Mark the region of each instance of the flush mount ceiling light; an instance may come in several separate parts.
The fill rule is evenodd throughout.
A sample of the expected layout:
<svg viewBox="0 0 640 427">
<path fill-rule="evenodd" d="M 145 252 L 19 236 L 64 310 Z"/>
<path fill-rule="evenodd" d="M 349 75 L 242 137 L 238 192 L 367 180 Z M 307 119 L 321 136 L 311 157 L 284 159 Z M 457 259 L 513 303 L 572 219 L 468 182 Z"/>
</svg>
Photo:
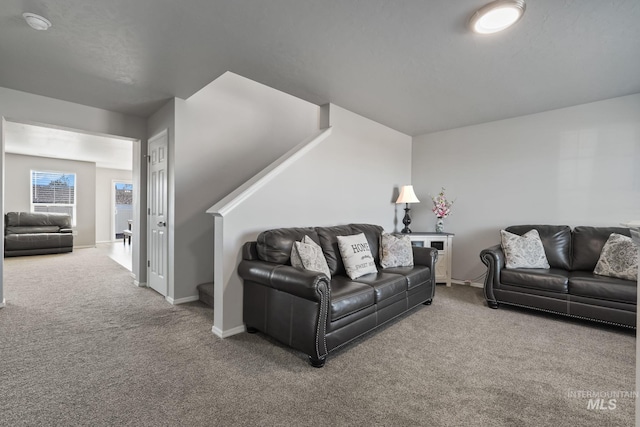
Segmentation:
<svg viewBox="0 0 640 427">
<path fill-rule="evenodd" d="M 39 15 L 31 13 L 23 13 L 23 17 L 27 23 L 30 27 L 36 30 L 48 30 L 52 25 L 50 21 L 43 17 Z"/>
<path fill-rule="evenodd" d="M 517 22 L 525 12 L 526 6 L 524 0 L 496 0 L 484 6 L 475 12 L 471 18 L 469 24 L 472 30 L 479 34 L 490 34 L 504 30 Z"/>
</svg>

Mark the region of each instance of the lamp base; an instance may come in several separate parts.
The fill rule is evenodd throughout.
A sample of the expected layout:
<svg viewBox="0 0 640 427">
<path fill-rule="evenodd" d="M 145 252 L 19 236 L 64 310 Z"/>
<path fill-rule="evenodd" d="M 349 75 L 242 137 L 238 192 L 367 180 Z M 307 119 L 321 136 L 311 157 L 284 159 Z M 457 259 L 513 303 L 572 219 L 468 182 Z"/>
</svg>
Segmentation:
<svg viewBox="0 0 640 427">
<path fill-rule="evenodd" d="M 405 214 L 402 221 L 405 226 L 401 231 L 401 233 L 405 234 L 409 234 L 412 232 L 409 228 L 410 222 L 411 224 L 411 219 L 409 215 L 410 207 L 409 209 L 409 205 L 407 202 L 405 209 Z"/>
</svg>

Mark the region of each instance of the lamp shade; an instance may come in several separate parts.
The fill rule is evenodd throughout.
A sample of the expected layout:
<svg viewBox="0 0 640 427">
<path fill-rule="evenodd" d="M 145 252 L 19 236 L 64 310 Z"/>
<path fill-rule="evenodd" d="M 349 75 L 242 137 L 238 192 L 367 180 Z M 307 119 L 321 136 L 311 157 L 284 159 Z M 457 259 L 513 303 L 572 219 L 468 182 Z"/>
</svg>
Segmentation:
<svg viewBox="0 0 640 427">
<path fill-rule="evenodd" d="M 402 187 L 400 194 L 397 200 L 396 201 L 397 204 L 404 203 L 420 203 L 414 192 L 413 187 L 412 185 L 406 185 Z"/>
</svg>

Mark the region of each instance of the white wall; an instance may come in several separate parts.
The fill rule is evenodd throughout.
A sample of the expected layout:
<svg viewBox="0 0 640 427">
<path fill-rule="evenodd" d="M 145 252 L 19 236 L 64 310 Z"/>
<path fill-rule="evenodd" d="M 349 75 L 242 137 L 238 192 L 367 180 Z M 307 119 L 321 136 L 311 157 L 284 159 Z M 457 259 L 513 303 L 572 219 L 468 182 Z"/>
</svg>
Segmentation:
<svg viewBox="0 0 640 427">
<path fill-rule="evenodd" d="M 4 178 L 5 166 L 5 145 L 4 130 L 6 123 L 4 117 L 0 117 L 0 196 L 0 209 L 1 213 L 5 213 L 4 200 L 4 192 L 5 182 Z M 3 283 L 4 271 L 4 256 L 3 259 L 0 263 L 0 308 L 5 307 L 4 289 Z M 0 244 L 0 249 L 4 255 L 4 238 L 2 238 Z M 4 237 L 4 219 L 0 228 L 2 230 L 2 234 Z"/>
<path fill-rule="evenodd" d="M 486 271 L 478 255 L 483 248 L 499 243 L 499 230 L 513 224 L 551 224 L 613 226 L 640 217 L 640 102 L 638 94 L 531 115 L 419 136 L 413 139 L 412 182 L 421 203 L 412 207 L 412 230 L 433 230 L 435 222 L 429 197 L 445 186 L 447 195 L 456 199 L 451 216 L 445 220 L 445 231 L 454 232 L 453 277 L 460 280 L 473 279 Z"/>
<path fill-rule="evenodd" d="M 174 147 L 170 151 L 170 181 L 173 169 L 175 205 L 174 218 L 169 225 L 170 238 L 174 239 L 174 266 L 169 272 L 169 288 L 174 300 L 197 297 L 197 284 L 213 281 L 213 220 L 206 210 L 281 155 L 318 129 L 319 107 L 307 102 L 232 73 L 226 73 L 186 100 L 175 99 L 175 124 Z"/>
<path fill-rule="evenodd" d="M 102 168 L 96 167 L 96 185 L 95 189 L 96 199 L 96 242 L 112 242 L 115 238 L 111 233 L 113 214 L 113 181 L 116 180 L 120 182 L 132 182 L 133 177 L 132 171 L 128 170 Z"/>
<path fill-rule="evenodd" d="M 0 116 L 11 121 L 45 124 L 70 129 L 74 129 L 101 134 L 120 136 L 142 140 L 146 140 L 146 120 L 141 118 L 41 96 L 0 87 Z M 134 185 L 138 185 L 135 178 L 143 164 L 144 159 L 140 153 L 140 144 L 134 141 Z M 146 280 L 146 262 L 143 260 L 145 269 L 142 269 L 137 254 L 138 248 L 134 247 L 134 259 L 133 272 L 140 279 L 139 275 L 143 274 L 142 280 Z M 142 197 L 144 204 L 140 206 L 137 205 L 138 201 L 134 195 L 134 205 L 142 212 L 146 211 L 146 196 Z M 135 221 L 146 226 L 146 214 Z M 0 196 L 4 197 L 4 189 L 0 185 Z M 0 303 L 2 299 L 2 289 L 0 276 Z M 142 184 L 146 186 L 146 181 Z"/>
<path fill-rule="evenodd" d="M 146 123 L 145 119 L 83 105 L 0 87 L 0 115 L 11 121 L 41 123 L 71 129 L 76 129 L 101 134 L 121 136 L 131 138 L 142 139 L 146 137 L 145 131 Z"/>
<path fill-rule="evenodd" d="M 331 104 L 330 112 L 331 135 L 283 170 L 223 217 L 216 217 L 216 232 L 222 235 L 222 254 L 216 253 L 215 286 L 214 332 L 221 336 L 227 336 L 242 331 L 242 283 L 236 271 L 241 257 L 241 247 L 247 241 L 254 240 L 261 231 L 272 228 L 286 227 L 334 225 L 356 222 L 379 224 L 387 230 L 396 230 L 397 217 L 402 210 L 394 204 L 399 187 L 409 182 L 411 174 L 411 141 L 410 137 Z"/>
<path fill-rule="evenodd" d="M 5 177 L 6 183 L 4 197 L 6 211 L 22 211 L 29 212 L 31 208 L 31 170 L 68 172 L 76 174 L 76 224 L 73 228 L 78 233 L 74 238 L 74 247 L 83 246 L 95 246 L 96 230 L 95 226 L 96 214 L 95 171 L 95 163 L 5 153 Z"/>
</svg>

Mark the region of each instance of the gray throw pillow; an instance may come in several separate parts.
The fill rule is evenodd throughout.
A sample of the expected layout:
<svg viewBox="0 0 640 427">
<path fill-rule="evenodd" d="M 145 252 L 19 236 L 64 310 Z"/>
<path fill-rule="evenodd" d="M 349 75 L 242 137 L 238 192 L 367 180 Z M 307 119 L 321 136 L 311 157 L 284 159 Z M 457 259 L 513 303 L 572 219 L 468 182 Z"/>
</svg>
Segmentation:
<svg viewBox="0 0 640 427">
<path fill-rule="evenodd" d="M 382 233 L 380 239 L 380 264 L 382 268 L 401 267 L 410 267 L 414 265 L 413 258 L 413 253 L 410 236 L 406 235 L 395 235 L 387 233 Z"/>
<path fill-rule="evenodd" d="M 363 232 L 355 235 L 345 236 L 337 236 L 338 245 L 345 268 L 347 274 L 352 280 L 367 274 L 373 273 L 377 273 L 377 269 L 367 240 Z"/>
<path fill-rule="evenodd" d="M 617 233 L 612 233 L 605 244 L 602 250 L 597 264 L 594 270 L 594 274 L 636 281 L 638 280 L 638 266 L 639 252 L 637 247 L 631 238 Z"/>
<path fill-rule="evenodd" d="M 507 268 L 535 268 L 546 269 L 550 268 L 538 231 L 533 229 L 520 236 L 501 229 L 501 245 L 505 256 Z"/>
<path fill-rule="evenodd" d="M 294 242 L 291 253 L 291 263 L 293 267 L 300 268 L 311 271 L 323 273 L 329 278 L 331 278 L 330 270 L 325 258 L 321 247 L 314 241 L 309 236 L 305 236 L 301 242 Z"/>
</svg>

